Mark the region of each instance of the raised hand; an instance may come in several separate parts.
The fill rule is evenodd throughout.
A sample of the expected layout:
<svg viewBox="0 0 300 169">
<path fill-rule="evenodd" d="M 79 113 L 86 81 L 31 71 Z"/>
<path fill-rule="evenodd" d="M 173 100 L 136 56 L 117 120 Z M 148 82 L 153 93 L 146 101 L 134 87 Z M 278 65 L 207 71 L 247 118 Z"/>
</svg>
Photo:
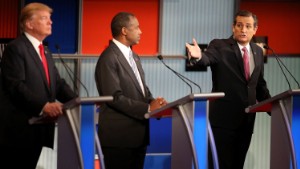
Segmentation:
<svg viewBox="0 0 300 169">
<path fill-rule="evenodd" d="M 197 41 L 193 38 L 193 45 L 191 45 L 187 43 L 186 42 L 186 46 L 188 50 L 188 56 L 190 60 L 192 58 L 201 59 L 202 55 L 201 54 L 201 50 L 198 45 Z"/>
</svg>

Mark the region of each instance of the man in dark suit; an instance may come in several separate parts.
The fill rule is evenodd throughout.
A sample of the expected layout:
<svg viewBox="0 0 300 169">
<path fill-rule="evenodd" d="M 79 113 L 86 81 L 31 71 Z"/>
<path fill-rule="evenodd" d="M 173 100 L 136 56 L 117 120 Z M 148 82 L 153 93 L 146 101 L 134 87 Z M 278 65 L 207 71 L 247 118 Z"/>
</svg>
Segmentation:
<svg viewBox="0 0 300 169">
<path fill-rule="evenodd" d="M 141 32 L 137 18 L 132 13 L 122 12 L 113 17 L 111 24 L 111 28 L 113 39 L 100 56 L 96 66 L 95 77 L 99 95 L 111 95 L 115 98 L 112 102 L 101 105 L 99 116 L 99 127 L 98 132 L 103 152 L 106 169 L 143 169 L 144 161 L 146 151 L 146 147 L 149 143 L 149 121 L 144 118 L 144 114 L 165 105 L 166 101 L 160 97 L 154 99 L 150 91 L 145 83 L 144 74 L 139 57 L 131 51 L 131 46 L 139 43 Z"/>
<path fill-rule="evenodd" d="M 193 45 L 185 44 L 189 51 L 190 65 L 195 66 L 202 65 L 211 67 L 212 75 L 212 92 L 224 92 L 226 97 L 209 102 L 209 118 L 215 139 L 218 156 L 220 169 L 242 169 L 251 140 L 255 118 L 255 113 L 245 114 L 245 108 L 256 103 L 257 101 L 261 101 L 270 97 L 264 78 L 264 65 L 262 49 L 250 41 L 257 30 L 257 16 L 248 11 L 239 11 L 235 16 L 234 22 L 232 28 L 233 36 L 227 39 L 216 39 L 210 42 L 206 52 L 202 53 L 195 39 L 193 39 Z M 242 59 L 246 59 L 245 63 Z"/>
<path fill-rule="evenodd" d="M 50 120 L 56 119 L 63 114 L 62 107 L 62 103 L 69 101 L 77 96 L 59 75 L 50 52 L 47 48 L 43 49 L 42 41 L 51 33 L 51 27 L 52 23 L 51 18 L 52 9 L 44 4 L 38 3 L 30 3 L 22 9 L 20 17 L 20 25 L 22 34 L 6 46 L 1 63 L 3 94 L 2 96 L 6 97 L 7 104 L 4 112 L 1 111 L 1 123 L 5 124 L 1 130 L 1 152 L 1 165 L 11 168 L 23 168 L 34 169 L 37 163 L 43 146 L 53 148 L 55 122 Z M 39 117 L 42 116 L 49 119 L 49 123 L 35 124 L 30 124 L 28 121 L 34 117 Z"/>
</svg>

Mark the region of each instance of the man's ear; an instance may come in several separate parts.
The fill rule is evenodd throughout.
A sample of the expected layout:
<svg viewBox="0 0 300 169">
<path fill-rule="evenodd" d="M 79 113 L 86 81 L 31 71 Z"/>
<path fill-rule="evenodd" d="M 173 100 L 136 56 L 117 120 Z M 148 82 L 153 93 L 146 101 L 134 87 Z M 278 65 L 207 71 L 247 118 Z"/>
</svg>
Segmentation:
<svg viewBox="0 0 300 169">
<path fill-rule="evenodd" d="M 29 29 L 33 29 L 32 22 L 28 20 L 28 21 L 25 22 L 25 26 Z"/>
<path fill-rule="evenodd" d="M 127 36 L 127 29 L 124 27 L 122 27 L 121 31 L 122 35 Z"/>
<path fill-rule="evenodd" d="M 254 29 L 254 35 L 255 35 L 258 29 L 258 26 L 255 26 Z"/>
</svg>

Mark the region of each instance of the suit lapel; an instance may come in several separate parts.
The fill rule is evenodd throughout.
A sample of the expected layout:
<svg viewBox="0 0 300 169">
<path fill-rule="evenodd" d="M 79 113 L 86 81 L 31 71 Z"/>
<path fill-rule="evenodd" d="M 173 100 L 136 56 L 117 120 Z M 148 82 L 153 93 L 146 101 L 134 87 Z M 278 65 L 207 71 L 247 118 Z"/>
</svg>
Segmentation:
<svg viewBox="0 0 300 169">
<path fill-rule="evenodd" d="M 263 56 L 259 56 L 257 52 L 257 50 L 252 42 L 250 44 L 253 56 L 254 64 L 254 68 L 250 78 L 251 81 L 251 78 L 253 75 L 254 77 L 257 72 L 258 74 L 257 68 L 258 70 L 258 66 L 260 63 L 260 58 L 258 58 Z"/>
<path fill-rule="evenodd" d="M 130 65 L 123 54 L 117 46 L 112 42 L 110 42 L 113 49 L 117 55 L 117 58 L 128 74 L 130 78 L 131 78 L 139 92 L 143 95 L 143 93 L 138 81 Z M 139 71 L 140 71 L 139 65 L 138 67 Z M 143 82 L 143 79 L 141 76 L 142 80 Z M 137 65 L 139 64 L 137 63 L 136 63 Z"/>
<path fill-rule="evenodd" d="M 43 66 L 42 62 L 39 55 L 38 54 L 31 43 L 26 37 L 24 34 L 24 40 L 25 44 L 27 47 L 29 55 L 32 59 L 41 75 L 42 78 L 45 86 L 47 89 L 49 93 L 50 91 L 47 80 L 45 72 Z"/>
<path fill-rule="evenodd" d="M 239 72 L 238 75 L 238 76 L 245 80 L 246 80 L 246 78 L 244 72 L 244 66 L 241 52 L 239 47 L 237 43 L 234 39 L 231 39 L 231 42 L 230 42 L 232 46 L 233 51 L 235 52 L 235 56 L 238 64 L 240 74 Z"/>
<path fill-rule="evenodd" d="M 136 54 L 134 53 L 133 52 L 133 57 L 138 69 L 142 82 L 144 83 L 144 79 L 142 66 L 140 60 Z"/>
<path fill-rule="evenodd" d="M 140 76 L 140 78 L 141 78 L 144 89 L 145 94 L 146 93 L 146 89 L 145 84 L 144 74 L 140 60 L 138 56 L 134 53 L 133 52 L 133 57 L 136 63 Z"/>
</svg>

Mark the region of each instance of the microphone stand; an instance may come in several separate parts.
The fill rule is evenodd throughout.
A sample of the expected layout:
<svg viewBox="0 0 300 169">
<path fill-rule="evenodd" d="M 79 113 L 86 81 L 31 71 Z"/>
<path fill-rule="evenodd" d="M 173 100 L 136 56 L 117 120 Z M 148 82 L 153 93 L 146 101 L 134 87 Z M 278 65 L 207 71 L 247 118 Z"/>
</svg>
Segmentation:
<svg viewBox="0 0 300 169">
<path fill-rule="evenodd" d="M 277 62 L 280 67 L 281 70 L 283 74 L 284 75 L 287 82 L 289 86 L 290 91 L 291 89 L 291 87 L 286 75 L 285 74 L 282 68 L 282 66 L 284 67 L 289 74 L 297 84 L 299 89 L 300 87 L 299 83 L 293 75 L 285 65 L 281 59 L 279 57 L 274 51 L 273 49 L 268 46 L 264 45 L 263 48 L 271 50 L 276 59 Z"/>
<path fill-rule="evenodd" d="M 177 76 L 184 82 L 189 86 L 191 93 L 192 94 L 193 93 L 192 88 L 192 86 L 179 74 L 167 65 L 163 60 L 162 56 L 160 55 L 159 54 L 158 58 L 163 64 Z"/>
<path fill-rule="evenodd" d="M 67 72 L 68 76 L 70 77 L 74 84 L 74 87 L 77 92 L 77 95 L 79 95 L 79 91 L 78 93 L 79 90 L 76 84 L 75 84 L 75 80 L 80 83 L 85 90 L 87 95 L 87 97 L 89 97 L 89 93 L 86 87 L 77 77 L 68 65 L 65 63 L 60 54 L 60 49 L 59 45 L 55 45 L 56 50 L 57 48 L 58 56 Z M 70 72 L 74 75 L 74 78 L 73 78 L 70 73 Z M 74 79 L 76 80 L 73 79 L 76 78 Z"/>
<path fill-rule="evenodd" d="M 179 77 L 181 77 L 181 78 L 183 81 L 182 77 L 183 78 L 188 81 L 190 82 L 199 88 L 200 93 L 202 93 L 201 87 L 197 84 L 191 80 L 179 73 L 174 70 L 167 65 L 166 64 L 163 60 L 163 57 L 160 55 L 157 56 L 159 60 L 161 60 L 162 63 L 169 69 Z"/>
</svg>

